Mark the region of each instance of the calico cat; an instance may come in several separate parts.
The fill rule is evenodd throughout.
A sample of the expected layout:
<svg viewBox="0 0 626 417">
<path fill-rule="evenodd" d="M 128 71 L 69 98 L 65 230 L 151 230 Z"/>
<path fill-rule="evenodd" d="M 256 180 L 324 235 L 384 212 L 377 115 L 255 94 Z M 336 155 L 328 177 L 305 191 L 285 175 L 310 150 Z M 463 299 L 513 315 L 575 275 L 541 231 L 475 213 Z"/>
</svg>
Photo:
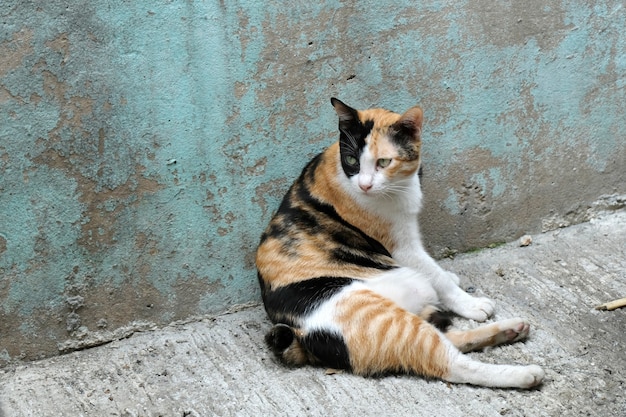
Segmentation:
<svg viewBox="0 0 626 417">
<path fill-rule="evenodd" d="M 383 109 L 355 110 L 334 97 L 331 102 L 339 118 L 339 141 L 311 160 L 291 187 L 261 238 L 256 261 L 264 306 L 274 325 L 265 340 L 279 358 L 291 365 L 315 364 L 365 375 L 395 372 L 407 372 L 454 382 L 496 387 L 529 388 L 540 384 L 545 374 L 539 366 L 492 365 L 479 362 L 462 353 L 486 347 L 525 339 L 529 332 L 529 323 L 519 318 L 500 321 L 465 331 L 447 329 L 452 321 L 437 309 L 443 308 L 466 318 L 484 322 L 493 313 L 494 303 L 489 299 L 472 297 L 461 289 L 456 275 L 441 268 L 424 250 L 417 221 L 422 197 L 419 180 L 422 110 L 415 106 L 401 115 Z"/>
</svg>

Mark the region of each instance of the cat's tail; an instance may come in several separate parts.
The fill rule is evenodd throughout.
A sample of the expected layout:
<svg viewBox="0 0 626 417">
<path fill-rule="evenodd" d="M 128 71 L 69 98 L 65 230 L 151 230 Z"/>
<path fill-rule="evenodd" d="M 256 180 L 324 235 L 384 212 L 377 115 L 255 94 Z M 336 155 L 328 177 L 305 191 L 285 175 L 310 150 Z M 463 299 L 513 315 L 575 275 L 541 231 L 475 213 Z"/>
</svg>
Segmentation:
<svg viewBox="0 0 626 417">
<path fill-rule="evenodd" d="M 301 334 L 300 330 L 278 322 L 266 335 L 265 341 L 275 355 L 286 364 L 292 366 L 301 366 L 307 364 L 312 364 L 316 362 L 309 352 L 305 350 L 300 341 Z"/>
</svg>

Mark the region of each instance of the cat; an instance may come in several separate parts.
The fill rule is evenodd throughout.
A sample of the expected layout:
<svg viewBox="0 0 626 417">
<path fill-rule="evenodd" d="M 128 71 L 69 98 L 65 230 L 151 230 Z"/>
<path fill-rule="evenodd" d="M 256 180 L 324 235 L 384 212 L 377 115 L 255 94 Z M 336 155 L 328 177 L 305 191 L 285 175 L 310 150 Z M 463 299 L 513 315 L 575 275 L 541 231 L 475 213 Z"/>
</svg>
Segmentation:
<svg viewBox="0 0 626 417">
<path fill-rule="evenodd" d="M 503 343 L 516 342 L 529 336 L 529 322 L 518 318 L 499 321 L 465 331 L 449 329 L 452 320 L 440 308 L 463 317 L 483 322 L 494 313 L 494 302 L 486 298 L 473 297 L 460 288 L 458 276 L 442 269 L 424 250 L 417 220 L 422 198 L 419 176 L 423 111 L 417 106 L 399 114 L 383 109 L 357 110 L 332 97 L 331 102 L 339 119 L 339 140 L 311 160 L 288 191 L 261 238 L 256 257 L 259 283 L 266 312 L 274 325 L 266 337 L 267 344 L 282 361 L 290 365 L 315 364 L 335 369 L 344 369 L 363 376 L 393 373 L 410 373 L 452 382 L 495 387 L 529 388 L 542 383 L 544 372 L 539 366 L 494 365 L 476 361 L 463 353 Z"/>
</svg>

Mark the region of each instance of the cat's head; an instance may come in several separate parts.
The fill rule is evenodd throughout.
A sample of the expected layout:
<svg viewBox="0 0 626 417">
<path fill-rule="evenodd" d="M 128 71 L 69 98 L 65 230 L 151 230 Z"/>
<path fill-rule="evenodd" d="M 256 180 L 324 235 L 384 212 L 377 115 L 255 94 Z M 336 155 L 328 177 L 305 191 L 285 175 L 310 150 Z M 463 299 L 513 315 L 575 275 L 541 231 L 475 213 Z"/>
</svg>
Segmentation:
<svg viewBox="0 0 626 417">
<path fill-rule="evenodd" d="M 355 192 L 367 195 L 391 194 L 395 191 L 401 191 L 404 183 L 416 176 L 420 166 L 421 131 L 423 118 L 423 113 L 420 107 L 412 107 L 402 115 L 382 109 L 357 110 L 332 97 L 331 101 L 339 118 L 340 140 L 339 138 L 341 166 Z"/>
</svg>

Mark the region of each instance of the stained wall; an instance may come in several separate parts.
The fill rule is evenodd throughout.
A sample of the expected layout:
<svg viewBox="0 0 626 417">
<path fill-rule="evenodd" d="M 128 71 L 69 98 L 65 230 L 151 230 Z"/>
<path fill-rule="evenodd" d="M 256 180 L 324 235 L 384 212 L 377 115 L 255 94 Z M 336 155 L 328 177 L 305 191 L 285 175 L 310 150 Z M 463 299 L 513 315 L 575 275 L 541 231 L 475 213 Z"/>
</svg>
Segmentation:
<svg viewBox="0 0 626 417">
<path fill-rule="evenodd" d="M 419 103 L 425 110 L 423 185 L 426 201 L 421 221 L 431 253 L 441 256 L 585 220 L 593 208 L 622 206 L 626 190 L 626 33 L 626 11 L 621 1 L 375 1 L 253 1 L 169 1 L 159 2 L 91 1 L 32 2 L 11 0 L 3 2 L 0 23 L 0 365 L 16 359 L 32 359 L 99 343 L 157 325 L 223 310 L 241 303 L 260 301 L 252 258 L 259 235 L 288 186 L 307 160 L 336 139 L 336 117 L 328 99 L 333 95 L 358 108 L 378 106 L 400 111 Z"/>
</svg>

